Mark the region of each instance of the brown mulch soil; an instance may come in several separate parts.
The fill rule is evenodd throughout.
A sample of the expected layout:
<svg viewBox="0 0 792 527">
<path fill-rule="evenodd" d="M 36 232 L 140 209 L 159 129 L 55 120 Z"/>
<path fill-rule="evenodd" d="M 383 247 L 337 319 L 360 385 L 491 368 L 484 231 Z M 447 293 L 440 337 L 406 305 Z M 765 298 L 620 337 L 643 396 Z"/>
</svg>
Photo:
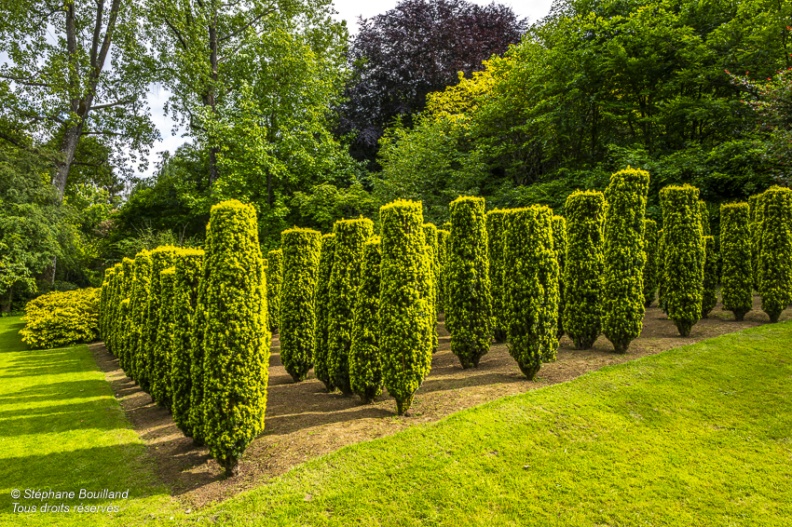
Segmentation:
<svg viewBox="0 0 792 527">
<path fill-rule="evenodd" d="M 223 479 L 223 470 L 209 457 L 207 449 L 194 447 L 175 425 L 168 411 L 152 403 L 150 396 L 141 390 L 121 371 L 115 358 L 100 344 L 92 346 L 97 363 L 105 374 L 133 426 L 147 445 L 162 480 L 187 506 L 196 507 L 229 498 L 241 491 L 255 487 L 303 462 L 336 450 L 343 446 L 388 435 L 416 424 L 436 421 L 454 412 L 502 397 L 569 380 L 607 365 L 621 363 L 715 336 L 767 323 L 768 317 L 760 311 L 757 297 L 754 309 L 743 322 L 734 322 L 730 312 L 722 311 L 720 305 L 706 318 L 695 325 L 690 338 L 680 338 L 672 322 L 656 307 L 647 310 L 641 337 L 633 342 L 627 355 L 617 355 L 604 337 L 599 338 L 593 349 L 584 351 L 574 350 L 567 336 L 562 339 L 557 361 L 543 366 L 535 382 L 526 380 L 503 344 L 494 344 L 477 369 L 463 370 L 450 350 L 450 340 L 443 324 L 439 323 L 440 349 L 433 357 L 431 373 L 416 394 L 409 418 L 395 416 L 395 401 L 384 394 L 371 405 L 362 405 L 357 397 L 326 393 L 321 382 L 313 377 L 299 384 L 294 383 L 281 365 L 278 338 L 273 338 L 265 432 L 251 444 L 240 462 L 240 474 L 230 479 Z M 792 318 L 792 312 L 787 309 L 781 320 Z"/>
</svg>

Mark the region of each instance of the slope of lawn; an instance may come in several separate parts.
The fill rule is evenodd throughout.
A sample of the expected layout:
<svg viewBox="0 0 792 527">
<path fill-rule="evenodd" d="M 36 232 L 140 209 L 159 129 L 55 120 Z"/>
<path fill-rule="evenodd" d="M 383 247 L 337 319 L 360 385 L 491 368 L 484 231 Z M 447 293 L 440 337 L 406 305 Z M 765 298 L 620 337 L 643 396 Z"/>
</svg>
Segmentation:
<svg viewBox="0 0 792 527">
<path fill-rule="evenodd" d="M 104 525 L 114 523 L 129 525 L 145 525 L 169 518 L 176 509 L 176 503 L 156 481 L 152 468 L 144 458 L 145 446 L 130 425 L 87 347 L 83 345 L 59 349 L 27 351 L 16 333 L 24 326 L 19 317 L 0 318 L 0 525 L 16 526 L 21 525 Z M 129 500 L 91 499 L 51 500 L 11 499 L 14 488 L 23 493 L 27 488 L 45 491 L 49 489 L 80 492 L 81 487 L 91 491 L 129 489 Z M 80 503 L 99 506 L 119 506 L 120 512 L 111 514 L 95 512 L 81 513 L 75 510 Z M 62 503 L 71 507 L 69 512 L 41 512 L 42 502 L 54 506 Z M 37 506 L 37 513 L 14 513 L 13 502 L 26 507 Z"/>
<path fill-rule="evenodd" d="M 192 521 L 214 525 L 416 525 L 441 525 L 686 526 L 789 526 L 792 522 L 792 322 L 745 330 L 596 372 L 566 383 L 499 400 L 458 414 L 432 425 L 416 427 L 390 437 L 350 447 L 308 463 L 266 485 L 204 511 Z"/>
</svg>

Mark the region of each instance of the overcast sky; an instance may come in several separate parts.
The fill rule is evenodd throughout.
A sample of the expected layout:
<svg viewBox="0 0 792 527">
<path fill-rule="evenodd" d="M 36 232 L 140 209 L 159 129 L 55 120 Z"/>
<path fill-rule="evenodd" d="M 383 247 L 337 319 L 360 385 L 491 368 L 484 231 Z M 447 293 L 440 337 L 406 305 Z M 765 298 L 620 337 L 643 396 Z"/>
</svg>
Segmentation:
<svg viewBox="0 0 792 527">
<path fill-rule="evenodd" d="M 156 161 L 160 159 L 160 153 L 166 150 L 173 152 L 187 140 L 182 135 L 184 131 L 178 131 L 176 135 L 172 134 L 173 122 L 163 114 L 163 105 L 168 97 L 168 91 L 154 85 L 151 90 L 148 97 L 152 113 L 152 117 L 160 132 L 162 140 L 155 144 L 151 151 L 149 169 L 144 175 L 150 175 L 155 171 Z M 347 25 L 351 34 L 356 33 L 358 17 L 369 18 L 392 9 L 397 4 L 397 0 L 335 0 L 334 4 L 339 18 L 347 21 Z M 497 3 L 508 5 L 520 17 L 526 17 L 530 22 L 534 22 L 544 17 L 551 8 L 552 0 L 503 0 Z M 490 0 L 468 0 L 480 5 L 492 4 Z"/>
</svg>

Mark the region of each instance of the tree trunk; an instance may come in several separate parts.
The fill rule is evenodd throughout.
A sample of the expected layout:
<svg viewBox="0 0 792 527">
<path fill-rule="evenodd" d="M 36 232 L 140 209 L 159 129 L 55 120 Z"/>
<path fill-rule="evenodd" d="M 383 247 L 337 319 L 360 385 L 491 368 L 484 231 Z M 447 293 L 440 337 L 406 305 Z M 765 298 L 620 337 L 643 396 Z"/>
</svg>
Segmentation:
<svg viewBox="0 0 792 527">
<path fill-rule="evenodd" d="M 60 148 L 61 158 L 57 161 L 55 174 L 53 176 L 52 183 L 56 190 L 58 203 L 62 202 L 64 196 L 68 175 L 75 156 L 76 151 L 82 132 L 84 120 L 80 119 L 79 123 L 66 129 Z"/>
<path fill-rule="evenodd" d="M 4 302 L 2 306 L 2 312 L 5 313 L 10 313 L 12 304 L 13 296 L 13 285 L 11 285 L 8 290 L 8 293 L 7 302 Z"/>
</svg>

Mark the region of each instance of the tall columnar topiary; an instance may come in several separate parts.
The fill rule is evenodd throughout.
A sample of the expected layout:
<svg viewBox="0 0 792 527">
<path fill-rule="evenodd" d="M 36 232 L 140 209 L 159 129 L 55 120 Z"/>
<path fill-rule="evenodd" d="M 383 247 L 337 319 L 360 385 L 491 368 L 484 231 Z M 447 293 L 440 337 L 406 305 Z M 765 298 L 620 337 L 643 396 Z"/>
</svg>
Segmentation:
<svg viewBox="0 0 792 527">
<path fill-rule="evenodd" d="M 681 336 L 689 336 L 691 328 L 701 318 L 703 295 L 703 277 L 704 243 L 700 218 L 698 200 L 699 191 L 694 186 L 666 186 L 660 193 L 663 215 L 664 234 L 665 240 L 663 269 L 664 279 L 664 300 L 669 318 L 674 322 Z"/>
<path fill-rule="evenodd" d="M 564 270 L 567 246 L 566 220 L 563 216 L 554 215 L 552 219 L 552 223 L 554 246 L 559 268 L 559 294 L 557 338 L 561 338 L 564 333 L 563 324 L 563 316 L 565 297 L 565 290 L 562 278 Z"/>
<path fill-rule="evenodd" d="M 119 304 L 120 309 L 119 314 L 119 324 L 120 330 L 117 336 L 116 344 L 120 366 L 125 372 L 129 353 L 128 350 L 128 337 L 130 329 L 129 322 L 129 300 L 134 283 L 134 260 L 130 258 L 123 258 L 122 265 L 124 276 L 122 287 L 122 292 Z M 123 300 L 128 300 L 125 304 Z"/>
<path fill-rule="evenodd" d="M 315 331 L 316 339 L 314 351 L 314 372 L 316 376 L 325 386 L 328 392 L 332 392 L 335 388 L 332 381 L 328 364 L 329 346 L 329 286 L 334 260 L 335 234 L 323 234 L 318 276 L 316 307 L 316 327 Z"/>
<path fill-rule="evenodd" d="M 644 170 L 628 168 L 613 174 L 605 193 L 607 208 L 604 230 L 605 277 L 603 291 L 603 312 L 602 329 L 617 353 L 626 353 L 631 341 L 640 336 L 645 311 L 644 300 L 643 273 L 646 257 L 643 246 L 643 231 L 650 175 Z"/>
<path fill-rule="evenodd" d="M 99 325 L 100 335 L 104 342 L 107 349 L 110 350 L 111 344 L 109 343 L 110 335 L 110 325 L 112 318 L 112 304 L 113 300 L 112 296 L 114 283 L 114 278 L 118 268 L 114 266 L 105 269 L 102 295 L 103 299 L 100 308 L 101 308 Z"/>
<path fill-rule="evenodd" d="M 699 200 L 698 204 L 699 208 L 699 213 L 702 229 L 703 236 L 711 236 L 710 220 L 709 209 L 707 203 L 703 200 Z"/>
<path fill-rule="evenodd" d="M 349 366 L 350 382 L 353 392 L 359 396 L 364 403 L 369 403 L 382 392 L 382 362 L 380 354 L 379 341 L 380 326 L 379 321 L 381 246 L 379 237 L 373 237 L 364 244 L 364 252 L 362 268 L 362 280 L 357 293 L 352 340 L 349 357 Z"/>
<path fill-rule="evenodd" d="M 258 228 L 255 209 L 232 199 L 213 206 L 207 228 L 207 248 L 205 258 L 206 287 L 203 292 L 205 305 L 203 404 L 206 443 L 211 454 L 229 475 L 235 473 L 239 459 L 249 444 L 264 429 L 268 374 L 270 335 L 267 320 L 266 281 L 258 237 Z"/>
<path fill-rule="evenodd" d="M 563 278 L 566 294 L 563 316 L 564 331 L 568 334 L 577 349 L 590 349 L 600 334 L 602 321 L 602 304 L 604 263 L 603 244 L 603 225 L 605 210 L 605 198 L 603 193 L 598 191 L 576 191 L 566 198 L 565 207 L 567 226 L 567 250 Z"/>
<path fill-rule="evenodd" d="M 438 277 L 437 281 L 438 287 L 438 310 L 445 313 L 447 304 L 448 289 L 447 280 L 448 258 L 448 240 L 450 232 L 443 229 L 438 229 Z"/>
<path fill-rule="evenodd" d="M 303 381 L 312 367 L 316 340 L 316 318 L 315 313 L 318 275 L 322 240 L 321 232 L 308 229 L 293 228 L 282 232 L 281 244 L 283 253 L 283 282 L 280 313 L 281 322 L 280 345 L 280 357 L 286 371 L 291 375 L 295 382 Z"/>
<path fill-rule="evenodd" d="M 555 360 L 558 344 L 559 267 L 553 239 L 552 212 L 548 207 L 535 205 L 527 208 L 509 210 L 507 217 L 505 248 L 505 267 L 509 273 L 509 278 L 505 282 L 505 296 L 504 300 L 509 352 L 515 359 L 524 375 L 533 381 L 543 362 Z"/>
<path fill-rule="evenodd" d="M 424 244 L 422 206 L 420 202 L 398 200 L 380 208 L 382 258 L 381 263 L 380 324 L 380 345 L 384 384 L 389 394 L 396 399 L 398 412 L 401 416 L 410 408 L 414 394 L 430 371 L 431 365 L 431 326 L 428 314 L 430 309 L 429 300 L 426 296 L 428 275 L 428 266 Z"/>
<path fill-rule="evenodd" d="M 335 237 L 334 260 L 329 286 L 328 327 L 328 365 L 333 385 L 346 394 L 352 394 L 349 377 L 348 355 L 351 346 L 354 309 L 357 289 L 360 283 L 364 244 L 373 234 L 373 222 L 365 218 L 351 220 L 341 220 L 335 223 L 334 228 Z"/>
<path fill-rule="evenodd" d="M 432 333 L 432 352 L 436 353 L 438 349 L 438 338 L 436 329 L 437 319 L 437 301 L 438 295 L 437 274 L 438 230 L 434 224 L 428 223 L 423 225 L 426 244 L 427 257 L 430 268 L 430 273 L 431 283 L 428 284 L 430 301 L 432 305 L 432 311 L 436 314 L 431 318 L 435 328 Z"/>
<path fill-rule="evenodd" d="M 753 270 L 752 269 L 750 209 L 748 203 L 721 204 L 720 212 L 721 270 L 722 296 L 724 309 L 732 311 L 736 320 L 742 321 L 746 313 L 752 309 Z"/>
<path fill-rule="evenodd" d="M 493 334 L 497 342 L 503 342 L 506 338 L 506 331 L 504 289 L 504 257 L 506 230 L 506 217 L 507 211 L 502 209 L 495 209 L 487 212 L 486 221 L 488 239 L 489 273 L 491 288 L 493 319 Z"/>
<path fill-rule="evenodd" d="M 665 251 L 665 233 L 663 229 L 658 230 L 658 239 L 656 265 L 657 275 L 658 290 L 657 294 L 658 298 L 658 305 L 664 313 L 668 314 L 665 298 L 665 278 L 664 273 Z"/>
<path fill-rule="evenodd" d="M 113 278 L 112 292 L 111 321 L 109 332 L 110 351 L 117 357 L 119 352 L 118 348 L 119 336 L 122 330 L 121 326 L 120 313 L 121 309 L 120 304 L 123 297 L 123 285 L 125 278 L 123 268 L 123 264 L 119 262 L 115 264 L 116 272 Z"/>
<path fill-rule="evenodd" d="M 130 323 L 129 348 L 132 356 L 129 361 L 130 370 L 126 373 L 139 384 L 138 380 L 141 369 L 148 368 L 147 355 L 143 355 L 143 336 L 148 314 L 148 305 L 150 293 L 152 261 L 149 250 L 144 250 L 136 254 L 135 261 L 135 277 L 133 289 L 130 301 Z"/>
<path fill-rule="evenodd" d="M 762 299 L 762 309 L 770 318 L 770 322 L 777 322 L 781 313 L 792 301 L 792 190 L 784 187 L 774 186 L 765 191 L 762 199 L 763 221 L 761 228 L 761 251 L 759 259 L 760 271 L 759 275 L 760 283 L 759 291 Z"/>
<path fill-rule="evenodd" d="M 142 388 L 150 393 L 154 401 L 163 406 L 167 406 L 170 400 L 170 384 L 166 376 L 169 371 L 170 365 L 164 356 L 160 355 L 156 345 L 159 338 L 159 319 L 162 299 L 161 282 L 161 272 L 174 265 L 178 248 L 171 246 L 161 246 L 151 251 L 152 265 L 151 286 L 148 309 L 149 310 L 145 332 L 144 347 L 143 352 L 148 355 L 149 371 L 142 374 L 139 380 Z"/>
<path fill-rule="evenodd" d="M 177 255 L 173 288 L 173 324 L 171 367 L 172 412 L 174 420 L 187 437 L 192 437 L 192 429 L 189 421 L 192 384 L 191 365 L 193 326 L 197 304 L 198 289 L 203 265 L 204 251 L 199 249 L 182 249 Z"/>
<path fill-rule="evenodd" d="M 750 220 L 751 218 L 750 228 L 752 244 L 752 252 L 753 288 L 758 291 L 760 287 L 760 272 L 761 270 L 760 261 L 762 238 L 762 231 L 764 215 L 763 202 L 763 194 L 751 195 L 749 199 L 750 209 Z"/>
<path fill-rule="evenodd" d="M 449 262 L 448 266 L 449 300 L 446 316 L 446 322 L 451 334 L 451 350 L 459 359 L 463 368 L 477 367 L 481 357 L 487 353 L 493 336 L 492 317 L 492 301 L 489 268 L 488 241 L 484 198 L 474 197 L 460 197 L 450 203 L 450 212 L 452 227 L 449 239 Z"/>
<path fill-rule="evenodd" d="M 275 332 L 279 331 L 280 324 L 281 298 L 284 272 L 283 265 L 283 254 L 281 249 L 277 249 L 268 252 L 267 259 L 267 287 L 268 319 L 271 331 Z"/>
<path fill-rule="evenodd" d="M 160 399 L 159 403 L 166 408 L 172 408 L 172 380 L 171 376 L 173 355 L 173 341 L 175 321 L 175 315 L 173 306 L 174 296 L 175 268 L 171 267 L 160 272 L 160 310 L 158 318 L 159 322 L 156 341 L 154 345 L 154 355 L 162 361 L 161 371 L 157 372 L 157 385 Z"/>
<path fill-rule="evenodd" d="M 643 286 L 644 304 L 647 308 L 654 302 L 658 287 L 658 250 L 659 236 L 656 222 L 651 219 L 645 219 L 643 229 L 644 229 L 643 248 L 646 257 L 643 273 Z"/>
<path fill-rule="evenodd" d="M 704 236 L 705 254 L 702 300 L 702 312 L 701 317 L 705 319 L 708 315 L 717 304 L 718 264 L 718 256 L 715 246 L 715 240 L 713 236 Z"/>
</svg>

